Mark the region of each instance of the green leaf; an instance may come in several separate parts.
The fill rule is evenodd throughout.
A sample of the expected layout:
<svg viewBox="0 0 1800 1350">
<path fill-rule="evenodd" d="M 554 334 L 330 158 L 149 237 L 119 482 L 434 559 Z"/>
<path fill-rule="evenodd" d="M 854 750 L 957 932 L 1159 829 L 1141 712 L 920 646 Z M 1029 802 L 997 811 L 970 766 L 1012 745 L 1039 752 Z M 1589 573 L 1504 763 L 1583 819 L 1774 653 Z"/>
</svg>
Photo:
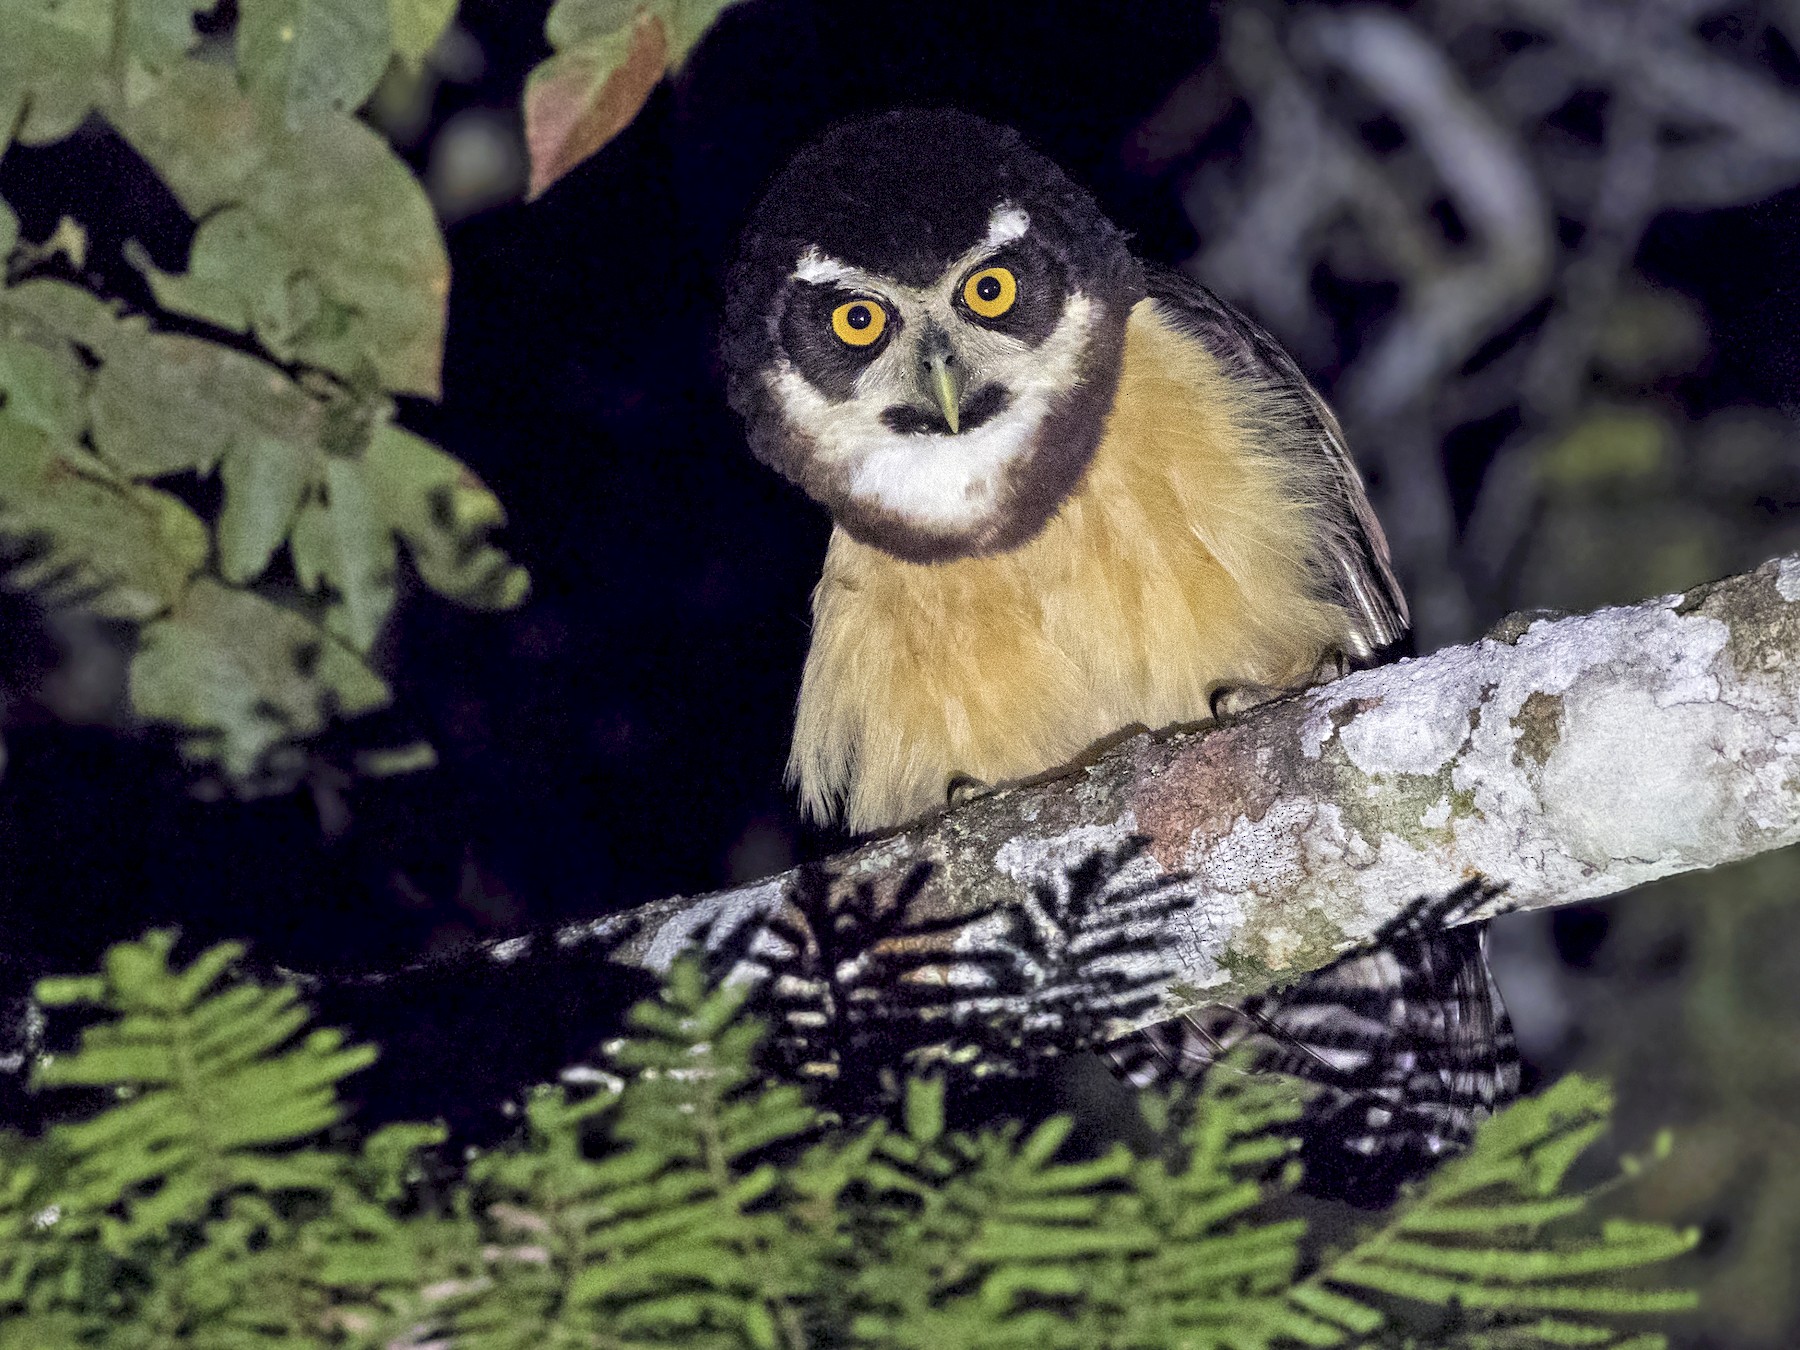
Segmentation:
<svg viewBox="0 0 1800 1350">
<path fill-rule="evenodd" d="M 77 285 L 39 277 L 0 291 L 0 328 L 15 333 L 40 330 L 78 344 L 99 356 L 119 334 L 141 331 L 141 323 L 123 323 L 117 318 L 112 305 Z"/>
<path fill-rule="evenodd" d="M 10 416 L 46 432 L 56 442 L 75 443 L 87 426 L 86 398 L 90 375 L 70 346 L 63 342 L 0 337 L 0 400 Z"/>
<path fill-rule="evenodd" d="M 1534 1329 L 1533 1315 L 1544 1312 L 1587 1314 L 1602 1318 L 1664 1314 L 1693 1306 L 1690 1291 L 1638 1288 L 1598 1278 L 1659 1263 L 1690 1249 L 1698 1236 L 1653 1224 L 1607 1223 L 1598 1239 L 1545 1241 L 1537 1222 L 1576 1156 L 1592 1142 L 1610 1108 L 1610 1095 L 1604 1084 L 1572 1075 L 1482 1124 L 1470 1153 L 1443 1166 L 1353 1246 L 1330 1257 L 1311 1278 L 1285 1297 L 1310 1311 L 1335 1317 L 1317 1301 L 1323 1283 L 1357 1288 L 1429 1306 L 1480 1310 L 1492 1325 Z M 1559 1322 L 1542 1339 L 1559 1344 L 1593 1343 L 1579 1323 Z M 1407 1233 L 1428 1234 L 1427 1241 L 1408 1240 Z M 1489 1205 L 1504 1222 L 1481 1213 Z"/>
<path fill-rule="evenodd" d="M 17 217 L 8 204 L 0 199 L 0 264 L 13 251 L 19 240 L 19 223 Z"/>
<path fill-rule="evenodd" d="M 670 68 L 679 69 L 685 65 L 690 54 L 723 13 L 742 0 L 661 0 L 660 8 L 670 32 Z"/>
<path fill-rule="evenodd" d="M 145 627 L 129 673 L 133 706 L 141 717 L 198 733 L 188 747 L 190 755 L 216 760 L 233 780 L 252 786 L 280 773 L 269 761 L 270 753 L 288 741 L 315 736 L 326 724 L 320 689 L 310 674 L 320 654 L 322 635 L 313 624 L 256 594 L 202 579 L 195 581 L 174 611 Z"/>
<path fill-rule="evenodd" d="M 1677 434 L 1666 418 L 1648 407 L 1618 407 L 1592 408 L 1568 430 L 1540 450 L 1536 468 L 1541 479 L 1552 489 L 1566 492 L 1644 483 L 1665 477 L 1671 470 L 1679 448 Z"/>
<path fill-rule="evenodd" d="M 944 1125 L 944 1088 L 941 1080 L 915 1080 L 908 1083 L 904 1103 L 904 1116 L 908 1138 L 920 1144 L 932 1144 L 941 1136 Z"/>
<path fill-rule="evenodd" d="M 316 675 L 322 687 L 327 691 L 332 712 L 344 717 L 354 717 L 385 708 L 391 701 L 391 691 L 385 681 L 366 664 L 362 657 L 334 638 L 327 638 L 321 649 Z M 357 756 L 359 770 L 366 755 L 373 765 L 365 771 L 374 776 L 429 767 L 435 760 L 435 752 L 423 742 L 393 749 L 366 751 Z M 383 763 L 382 755 L 392 756 L 391 762 Z"/>
<path fill-rule="evenodd" d="M 312 481 L 317 467 L 312 457 L 298 451 L 294 445 L 266 435 L 252 434 L 240 438 L 224 456 L 221 475 L 225 496 L 217 531 L 221 572 L 226 580 L 239 586 L 262 574 L 276 548 L 285 540 L 303 494 Z"/>
<path fill-rule="evenodd" d="M 528 576 L 501 551 L 487 543 L 487 534 L 504 523 L 504 512 L 497 499 L 466 466 L 424 439 L 387 423 L 376 428 L 364 457 L 368 485 L 381 514 L 405 542 L 424 582 L 441 594 L 471 606 L 508 610 L 522 603 L 529 590 Z"/>
<path fill-rule="evenodd" d="M 203 318 L 227 311 L 246 315 L 260 339 L 282 360 L 314 364 L 353 380 L 372 370 L 387 389 L 433 396 L 438 392 L 449 265 L 430 203 L 406 166 L 379 136 L 351 116 L 325 110 L 292 131 L 238 89 L 228 70 L 189 61 L 143 99 L 115 111 L 119 130 L 162 176 L 188 213 L 201 218 L 235 205 L 246 216 L 196 240 L 204 249 L 189 265 L 205 281 L 204 290 L 165 290 L 172 308 L 191 303 Z M 219 296 L 220 289 L 236 286 L 238 309 Z M 238 281 L 236 267 L 247 260 L 254 265 Z"/>
<path fill-rule="evenodd" d="M 395 54 L 408 63 L 417 66 L 430 54 L 456 14 L 458 0 L 389 0 L 388 6 Z"/>
<path fill-rule="evenodd" d="M 26 587 L 52 584 L 81 595 L 84 606 L 100 616 L 141 621 L 162 613 L 171 607 L 206 559 L 210 543 L 204 524 L 176 497 L 121 480 L 103 464 L 71 446 L 57 446 L 39 429 L 0 412 L 0 531 L 40 543 L 42 553 L 14 571 L 11 580 Z"/>
<path fill-rule="evenodd" d="M 359 752 L 355 758 L 355 766 L 359 774 L 369 777 L 388 777 L 427 770 L 437 766 L 438 757 L 434 748 L 427 742 L 414 742 L 407 745 L 387 749 Z"/>
<path fill-rule="evenodd" d="M 591 38 L 615 32 L 627 26 L 639 13 L 654 8 L 647 0 L 556 0 L 547 14 L 544 25 L 544 35 L 554 49 L 562 50 Z"/>
<path fill-rule="evenodd" d="M 148 478 L 190 469 L 208 472 L 234 444 L 263 437 L 284 441 L 300 453 L 320 439 L 323 407 L 274 366 L 207 340 L 175 334 L 132 332 L 110 341 L 97 378 L 92 401 L 94 444 L 100 455 L 133 477 Z"/>
<path fill-rule="evenodd" d="M 362 464 L 334 457 L 327 461 L 326 544 L 322 570 L 339 595 L 328 613 L 327 628 L 361 654 L 370 650 L 394 603 L 397 549 L 391 527 L 380 515 Z"/>
<path fill-rule="evenodd" d="M 252 212 L 229 206 L 208 217 L 199 225 L 192 242 L 187 273 L 167 273 L 156 268 L 142 249 L 128 246 L 127 257 L 145 276 L 159 305 L 166 309 L 199 318 L 234 332 L 249 332 L 254 324 L 259 330 L 286 333 L 292 328 L 288 258 L 279 240 L 260 226 Z"/>
<path fill-rule="evenodd" d="M 739 0 L 557 0 L 546 20 L 545 32 L 557 53 L 534 69 L 527 78 L 524 102 L 527 149 L 530 163 L 528 196 L 534 199 L 620 133 L 634 119 L 666 72 L 679 69 L 721 12 Z"/>
<path fill-rule="evenodd" d="M 1126 1172 L 1050 1164 L 1051 1137 L 1012 1126 L 911 1147 L 912 1174 L 898 1192 L 882 1189 L 872 1155 L 885 1130 L 825 1139 L 798 1164 L 755 1160 L 718 1145 L 725 1136 L 795 1144 L 814 1126 L 789 1120 L 798 1091 L 762 1080 L 742 990 L 709 986 L 696 960 L 674 962 L 657 999 L 632 1010 L 634 1033 L 608 1052 L 621 1076 L 585 1099 L 551 1088 L 528 1095 L 524 1137 L 473 1159 L 467 1188 L 413 1161 L 414 1151 L 443 1142 L 442 1129 L 408 1124 L 310 1149 L 306 1137 L 340 1116 L 339 1084 L 372 1054 L 306 1022 L 297 994 L 232 978 L 237 945 L 214 948 L 183 969 L 170 965 L 176 935 L 165 930 L 109 951 L 100 975 L 40 982 L 43 1005 L 94 1004 L 78 1051 L 49 1058 L 36 1081 L 98 1089 L 106 1107 L 30 1141 L 0 1136 L 0 1346 L 176 1345 L 400 1344 L 424 1335 L 475 1350 L 557 1345 L 775 1345 L 872 1343 L 914 1350 L 970 1345 L 1045 1350 L 1094 1345 L 1232 1350 L 1379 1345 L 1656 1350 L 1665 1336 L 1628 1330 L 1627 1319 L 1663 1318 L 1694 1306 L 1690 1292 L 1605 1283 L 1612 1270 L 1663 1262 L 1695 1241 L 1662 1225 L 1612 1221 L 1593 1235 L 1544 1235 L 1517 1209 L 1541 1159 L 1584 1131 L 1605 1094 L 1591 1082 L 1553 1088 L 1536 1108 L 1477 1139 L 1454 1206 L 1439 1207 L 1440 1170 L 1386 1216 L 1326 1214 L 1312 1231 L 1262 1167 L 1261 1201 L 1194 1222 L 1195 1206 L 1241 1185 L 1230 1161 L 1259 1130 L 1291 1120 L 1291 1092 L 1262 1080 L 1208 1081 L 1181 1132 L 1187 1159 L 1140 1159 Z M 1468 1212 L 1487 1198 L 1523 1223 L 1440 1227 L 1443 1241 L 1395 1240 L 1423 1210 Z M 1296 1280 L 1302 1237 L 1316 1257 L 1307 1279 Z"/>
<path fill-rule="evenodd" d="M 353 111 L 369 98 L 386 68 L 394 38 L 386 5 L 368 0 L 241 0 L 236 40 L 239 72 L 248 90 L 281 110 L 286 126 L 293 131 L 314 114 L 326 110 Z"/>
<path fill-rule="evenodd" d="M 193 22 L 195 14 L 206 12 L 216 7 L 214 0 L 126 0 L 124 7 L 124 41 L 127 50 L 155 72 L 165 69 L 182 57 L 197 44 L 199 37 Z"/>
<path fill-rule="evenodd" d="M 115 19 L 115 0 L 0 0 L 0 30 L 6 34 L 0 45 L 0 127 L 15 134 L 20 142 L 31 146 L 59 140 L 74 131 L 104 94 Z"/>
<path fill-rule="evenodd" d="M 634 119 L 668 68 L 668 47 L 665 27 L 654 14 L 644 13 L 617 30 L 588 37 L 561 50 L 530 72 L 524 94 L 525 133 L 530 167 L 527 197 L 534 199 L 614 138 Z"/>
<path fill-rule="evenodd" d="M 79 1050 L 40 1062 L 36 1081 L 46 1085 L 116 1086 L 122 1103 L 91 1119 L 54 1126 L 51 1137 L 73 1164 L 57 1196 L 68 1226 L 90 1229 L 99 1219 L 103 1238 L 118 1250 L 157 1237 L 172 1223 L 218 1213 L 221 1196 L 244 1188 L 329 1190 L 345 1173 L 342 1158 L 276 1151 L 340 1118 L 334 1085 L 374 1059 L 372 1048 L 344 1046 L 339 1032 L 304 1029 L 307 1017 L 291 987 L 264 988 L 241 982 L 214 988 L 241 951 L 234 943 L 213 948 L 182 972 L 168 966 L 174 935 L 155 931 L 139 942 L 110 949 L 98 989 L 88 986 L 86 998 L 114 1016 L 84 1029 Z M 65 996 L 77 990 L 65 980 L 54 991 Z"/>
<path fill-rule="evenodd" d="M 588 40 L 625 29 L 641 14 L 654 18 L 663 29 L 670 54 L 669 67 L 677 70 L 724 11 L 740 0 L 557 0 L 545 21 L 545 35 L 555 49 L 562 50 Z"/>
</svg>

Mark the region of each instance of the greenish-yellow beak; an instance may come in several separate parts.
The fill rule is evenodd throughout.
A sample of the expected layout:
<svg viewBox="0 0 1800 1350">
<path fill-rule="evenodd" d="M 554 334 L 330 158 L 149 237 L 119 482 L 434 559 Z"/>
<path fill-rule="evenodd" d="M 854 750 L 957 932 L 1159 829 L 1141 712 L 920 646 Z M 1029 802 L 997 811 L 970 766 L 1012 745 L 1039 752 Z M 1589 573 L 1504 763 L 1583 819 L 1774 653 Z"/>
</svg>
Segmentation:
<svg viewBox="0 0 1800 1350">
<path fill-rule="evenodd" d="M 956 376 L 951 370 L 946 355 L 939 353 L 934 353 L 928 358 L 932 387 L 952 434 L 959 432 L 960 390 Z"/>
</svg>

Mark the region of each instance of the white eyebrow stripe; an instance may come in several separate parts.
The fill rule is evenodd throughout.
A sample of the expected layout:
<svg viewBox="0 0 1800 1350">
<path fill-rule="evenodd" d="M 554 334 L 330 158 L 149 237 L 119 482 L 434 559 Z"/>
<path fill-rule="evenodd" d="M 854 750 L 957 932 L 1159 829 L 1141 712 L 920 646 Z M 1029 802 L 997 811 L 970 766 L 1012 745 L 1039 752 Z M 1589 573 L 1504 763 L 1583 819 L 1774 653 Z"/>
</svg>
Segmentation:
<svg viewBox="0 0 1800 1350">
<path fill-rule="evenodd" d="M 794 280 L 814 284 L 868 284 L 874 279 L 866 270 L 827 254 L 815 246 L 809 246 L 799 257 L 792 275 Z M 988 229 L 983 241 L 965 257 L 969 260 L 976 260 L 1023 236 L 1029 229 L 1031 219 L 1025 210 L 1009 202 L 1001 202 L 991 213 Z"/>
<path fill-rule="evenodd" d="M 987 234 L 982 246 L 984 250 L 992 251 L 1023 236 L 1029 228 L 1030 218 L 1027 212 L 1010 202 L 1001 202 L 991 214 Z"/>
<path fill-rule="evenodd" d="M 857 279 L 865 275 L 860 269 L 824 253 L 816 247 L 809 247 L 798 259 L 793 275 L 794 280 L 815 284 L 827 284 L 840 283 Z"/>
</svg>

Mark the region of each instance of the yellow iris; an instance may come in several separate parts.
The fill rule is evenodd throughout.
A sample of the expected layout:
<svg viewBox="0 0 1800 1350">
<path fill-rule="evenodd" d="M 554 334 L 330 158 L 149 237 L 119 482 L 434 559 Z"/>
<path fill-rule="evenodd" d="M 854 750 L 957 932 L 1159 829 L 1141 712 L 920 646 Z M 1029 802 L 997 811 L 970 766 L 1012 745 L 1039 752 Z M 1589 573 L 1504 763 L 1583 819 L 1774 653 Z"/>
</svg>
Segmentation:
<svg viewBox="0 0 1800 1350">
<path fill-rule="evenodd" d="M 979 317 L 991 319 L 1000 317 L 1012 308 L 1017 298 L 1017 283 L 1014 274 L 1006 267 L 994 266 L 982 269 L 970 275 L 964 283 L 962 297 L 969 309 Z"/>
<path fill-rule="evenodd" d="M 866 347 L 877 341 L 884 331 L 887 317 L 884 308 L 877 302 L 866 299 L 856 299 L 837 306 L 831 316 L 832 331 L 842 342 L 854 347 Z"/>
</svg>

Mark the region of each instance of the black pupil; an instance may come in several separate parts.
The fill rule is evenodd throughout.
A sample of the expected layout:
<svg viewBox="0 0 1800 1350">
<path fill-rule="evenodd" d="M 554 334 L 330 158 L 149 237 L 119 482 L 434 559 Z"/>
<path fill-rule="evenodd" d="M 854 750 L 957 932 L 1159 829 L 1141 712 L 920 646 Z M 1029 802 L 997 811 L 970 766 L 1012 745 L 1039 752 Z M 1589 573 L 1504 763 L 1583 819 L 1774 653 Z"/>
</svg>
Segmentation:
<svg viewBox="0 0 1800 1350">
<path fill-rule="evenodd" d="M 866 328 L 872 323 L 872 316 L 870 310 L 865 305 L 858 305 L 851 308 L 846 315 L 846 321 L 852 329 L 861 330 Z"/>
<path fill-rule="evenodd" d="M 998 298 L 1001 292 L 1001 284 L 997 277 L 987 276 L 980 279 L 976 285 L 976 293 L 984 302 L 993 302 Z"/>
</svg>

